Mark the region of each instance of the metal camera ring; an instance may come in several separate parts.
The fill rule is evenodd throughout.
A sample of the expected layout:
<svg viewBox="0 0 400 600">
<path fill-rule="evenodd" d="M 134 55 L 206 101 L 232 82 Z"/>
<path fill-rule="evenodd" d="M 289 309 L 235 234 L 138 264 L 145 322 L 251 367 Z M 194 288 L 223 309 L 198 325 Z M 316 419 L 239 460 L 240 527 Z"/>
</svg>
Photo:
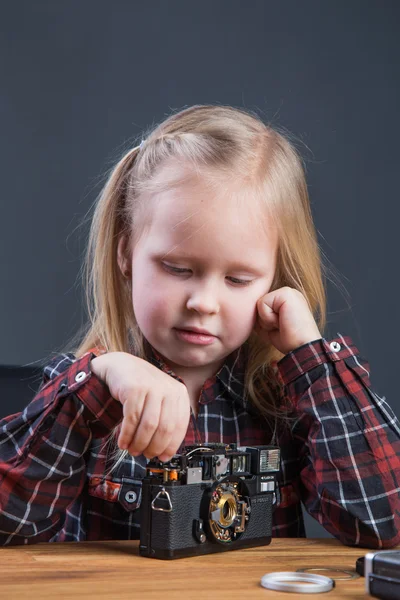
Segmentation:
<svg viewBox="0 0 400 600">
<path fill-rule="evenodd" d="M 342 573 L 346 573 L 349 577 L 331 577 L 331 579 L 338 580 L 349 580 L 359 578 L 360 576 L 356 571 L 333 567 L 311 567 L 298 569 L 297 568 L 296 572 L 323 571 L 333 571 Z"/>
<path fill-rule="evenodd" d="M 246 524 L 249 520 L 250 508 L 248 501 L 245 499 L 248 495 L 242 493 L 243 489 L 247 491 L 246 487 L 241 479 L 235 476 L 229 476 L 221 480 L 217 481 L 212 488 L 210 492 L 208 508 L 208 528 L 214 539 L 218 542 L 224 544 L 232 543 L 238 540 L 246 528 Z"/>
</svg>

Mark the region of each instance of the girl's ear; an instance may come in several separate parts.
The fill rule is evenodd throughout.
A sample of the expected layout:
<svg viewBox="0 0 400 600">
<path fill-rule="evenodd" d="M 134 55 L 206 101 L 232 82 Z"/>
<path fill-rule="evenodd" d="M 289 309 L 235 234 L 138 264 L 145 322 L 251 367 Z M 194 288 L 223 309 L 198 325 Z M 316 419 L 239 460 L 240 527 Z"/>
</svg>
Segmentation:
<svg viewBox="0 0 400 600">
<path fill-rule="evenodd" d="M 128 245 L 129 241 L 127 235 L 121 235 L 118 242 L 117 253 L 117 260 L 119 268 L 122 274 L 126 278 L 130 278 L 131 274 L 130 254 Z"/>
</svg>

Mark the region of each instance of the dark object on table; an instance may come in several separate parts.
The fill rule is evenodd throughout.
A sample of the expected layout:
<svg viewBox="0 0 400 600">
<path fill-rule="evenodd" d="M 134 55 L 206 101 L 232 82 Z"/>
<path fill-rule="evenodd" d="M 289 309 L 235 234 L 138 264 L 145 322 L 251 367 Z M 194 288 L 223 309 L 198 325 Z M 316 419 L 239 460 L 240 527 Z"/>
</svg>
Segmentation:
<svg viewBox="0 0 400 600">
<path fill-rule="evenodd" d="M 175 455 L 170 461 L 163 463 L 156 459 L 148 463 L 146 476 L 143 480 L 141 511 L 140 542 L 140 554 L 149 557 L 167 559 L 177 558 L 269 544 L 271 540 L 273 506 L 276 502 L 276 475 L 280 467 L 280 449 L 274 446 L 238 447 L 234 444 L 205 444 L 186 447 L 182 454 Z"/>
<path fill-rule="evenodd" d="M 364 577 L 364 574 L 365 556 L 358 558 L 356 562 L 356 571 L 359 575 Z"/>
<path fill-rule="evenodd" d="M 364 557 L 360 557 L 356 562 L 356 569 L 358 573 L 365 576 L 366 593 L 374 597 L 384 600 L 400 600 L 400 550 L 384 550 L 369 553 Z"/>
</svg>

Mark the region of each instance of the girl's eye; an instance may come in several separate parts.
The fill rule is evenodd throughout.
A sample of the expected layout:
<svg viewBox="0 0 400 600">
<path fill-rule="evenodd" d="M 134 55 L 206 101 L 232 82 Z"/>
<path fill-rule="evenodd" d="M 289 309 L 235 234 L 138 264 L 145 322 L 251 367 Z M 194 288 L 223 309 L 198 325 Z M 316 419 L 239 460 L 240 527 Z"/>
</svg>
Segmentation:
<svg viewBox="0 0 400 600">
<path fill-rule="evenodd" d="M 245 286 L 250 284 L 251 282 L 251 280 L 243 280 L 231 277 L 227 278 L 229 279 L 234 283 L 238 285 L 240 285 Z"/>
<path fill-rule="evenodd" d="M 177 273 L 184 273 L 189 271 L 189 269 L 180 268 L 174 267 L 165 263 L 162 263 L 164 268 L 167 270 Z"/>
<path fill-rule="evenodd" d="M 168 271 L 181 274 L 182 273 L 186 273 L 190 272 L 190 269 L 189 269 L 174 267 L 165 263 L 162 263 L 163 267 Z M 250 284 L 251 284 L 252 280 L 243 280 L 236 278 L 232 277 L 228 277 L 229 280 L 236 285 L 242 286 L 246 286 Z"/>
</svg>

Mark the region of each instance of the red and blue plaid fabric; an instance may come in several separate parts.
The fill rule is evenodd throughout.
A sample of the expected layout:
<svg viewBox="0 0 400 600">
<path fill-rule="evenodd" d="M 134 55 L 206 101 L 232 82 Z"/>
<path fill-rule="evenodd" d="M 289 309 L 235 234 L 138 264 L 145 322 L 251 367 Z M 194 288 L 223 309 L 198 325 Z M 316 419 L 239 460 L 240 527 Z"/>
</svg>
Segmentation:
<svg viewBox="0 0 400 600">
<path fill-rule="evenodd" d="M 305 537 L 301 504 L 329 532 L 344 544 L 379 549 L 392 547 L 400 542 L 400 424 L 384 397 L 379 397 L 371 388 L 368 362 L 360 356 L 350 337 L 339 334 L 333 340 L 319 339 L 299 347 L 282 358 L 276 365 L 277 374 L 283 384 L 284 401 L 290 404 L 293 418 L 290 424 L 278 430 L 274 442 L 281 447 L 281 468 L 278 479 L 278 503 L 273 516 L 273 537 Z M 91 361 L 95 354 L 90 352 L 78 359 L 72 354 L 57 355 L 45 368 L 42 386 L 30 404 L 20 413 L 8 416 L 0 421 L 0 545 L 11 545 L 61 541 L 135 539 L 139 538 L 141 486 L 147 463 L 145 456 L 133 457 L 128 455 L 111 474 L 105 475 L 112 466 L 106 443 L 111 430 L 122 422 L 121 404 L 111 397 L 107 386 L 91 372 Z M 199 402 L 198 418 L 192 413 L 184 444 L 213 442 L 236 443 L 240 446 L 271 443 L 271 429 L 244 400 L 244 377 L 245 361 L 241 349 L 228 357 L 218 374 L 204 384 Z M 152 363 L 176 377 L 153 352 L 149 359 Z"/>
</svg>

